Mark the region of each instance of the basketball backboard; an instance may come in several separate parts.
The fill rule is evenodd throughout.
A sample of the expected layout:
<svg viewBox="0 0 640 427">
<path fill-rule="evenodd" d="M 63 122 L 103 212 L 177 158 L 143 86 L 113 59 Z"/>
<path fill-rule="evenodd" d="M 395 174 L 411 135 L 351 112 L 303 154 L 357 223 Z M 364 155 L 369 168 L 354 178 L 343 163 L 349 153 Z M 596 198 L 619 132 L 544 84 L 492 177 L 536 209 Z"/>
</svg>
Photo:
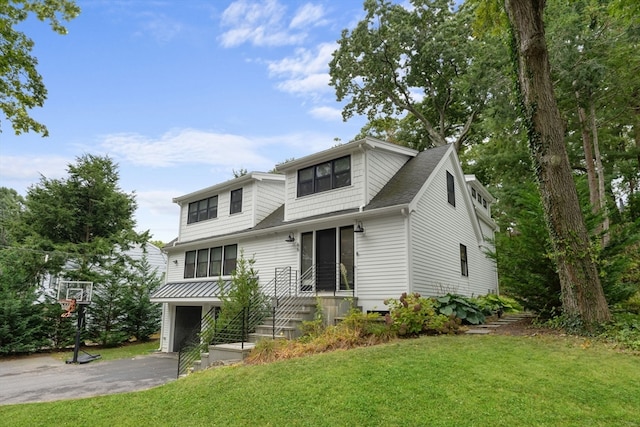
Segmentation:
<svg viewBox="0 0 640 427">
<path fill-rule="evenodd" d="M 57 300 L 76 300 L 77 304 L 91 304 L 92 294 L 93 282 L 83 281 L 60 281 L 58 285 Z"/>
</svg>

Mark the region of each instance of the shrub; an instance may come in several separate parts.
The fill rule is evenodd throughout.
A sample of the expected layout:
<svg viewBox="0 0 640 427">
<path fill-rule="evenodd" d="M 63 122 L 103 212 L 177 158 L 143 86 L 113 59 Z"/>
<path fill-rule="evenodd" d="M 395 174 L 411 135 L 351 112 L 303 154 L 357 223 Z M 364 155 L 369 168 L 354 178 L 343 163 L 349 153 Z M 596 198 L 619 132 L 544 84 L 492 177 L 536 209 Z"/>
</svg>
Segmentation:
<svg viewBox="0 0 640 427">
<path fill-rule="evenodd" d="M 500 296 L 496 294 L 489 294 L 475 298 L 475 302 L 481 309 L 483 313 L 488 316 L 498 314 L 500 317 L 502 313 L 515 312 L 521 311 L 522 309 L 521 305 L 514 299 L 504 296 Z"/>
<path fill-rule="evenodd" d="M 414 336 L 427 333 L 450 333 L 454 325 L 450 323 L 450 319 L 448 315 L 438 314 L 435 308 L 435 300 L 422 297 L 417 293 L 409 294 L 403 293 L 399 299 L 389 299 L 384 302 L 390 308 L 390 312 L 386 317 L 387 324 L 391 326 L 392 330 L 400 336 Z"/>
<path fill-rule="evenodd" d="M 470 298 L 455 294 L 447 294 L 447 295 L 435 298 L 435 308 L 437 312 L 448 317 L 454 315 L 464 323 L 476 325 L 484 323 L 485 317 L 480 307 Z"/>
<path fill-rule="evenodd" d="M 626 313 L 616 313 L 614 316 L 614 321 L 604 327 L 604 331 L 600 336 L 600 337 L 613 342 L 622 347 L 631 349 L 632 350 L 640 351 L 640 314 Z"/>
</svg>

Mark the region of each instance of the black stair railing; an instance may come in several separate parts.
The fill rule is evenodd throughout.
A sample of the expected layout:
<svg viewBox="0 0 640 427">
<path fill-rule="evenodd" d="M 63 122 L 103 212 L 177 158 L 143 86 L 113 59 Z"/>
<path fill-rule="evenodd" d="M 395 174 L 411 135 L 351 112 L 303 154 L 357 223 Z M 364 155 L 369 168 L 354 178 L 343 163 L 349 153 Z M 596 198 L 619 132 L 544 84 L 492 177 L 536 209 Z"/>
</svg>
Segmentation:
<svg viewBox="0 0 640 427">
<path fill-rule="evenodd" d="M 195 361 L 201 358 L 201 354 L 207 350 L 207 335 L 212 333 L 215 328 L 216 320 L 216 313 L 219 307 L 212 307 L 202 318 L 199 326 L 193 329 L 189 335 L 183 340 L 179 347 L 178 358 L 178 364 L 177 377 L 186 374 L 193 365 Z"/>
</svg>

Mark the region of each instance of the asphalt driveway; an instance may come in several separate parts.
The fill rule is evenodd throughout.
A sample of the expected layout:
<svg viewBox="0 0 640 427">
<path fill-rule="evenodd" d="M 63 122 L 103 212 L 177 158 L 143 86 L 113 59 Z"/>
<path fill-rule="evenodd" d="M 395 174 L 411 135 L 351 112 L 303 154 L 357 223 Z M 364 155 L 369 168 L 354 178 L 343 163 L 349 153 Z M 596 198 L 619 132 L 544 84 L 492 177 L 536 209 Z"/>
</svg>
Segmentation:
<svg viewBox="0 0 640 427">
<path fill-rule="evenodd" d="M 176 379 L 177 367 L 177 354 L 155 353 L 154 354 L 125 359 L 106 361 L 99 360 L 84 364 L 67 364 L 48 355 L 36 355 L 6 360 L 0 359 L 0 405 L 72 399 L 142 390 L 161 385 Z"/>
</svg>

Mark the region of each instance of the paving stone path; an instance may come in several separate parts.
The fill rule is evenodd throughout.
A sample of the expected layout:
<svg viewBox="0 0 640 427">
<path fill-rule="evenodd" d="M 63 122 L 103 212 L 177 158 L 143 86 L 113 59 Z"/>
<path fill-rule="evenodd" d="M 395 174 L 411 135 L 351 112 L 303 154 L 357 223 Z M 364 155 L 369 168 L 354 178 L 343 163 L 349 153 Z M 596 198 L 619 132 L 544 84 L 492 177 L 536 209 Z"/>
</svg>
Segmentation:
<svg viewBox="0 0 640 427">
<path fill-rule="evenodd" d="M 510 313 L 502 316 L 502 317 L 485 324 L 477 325 L 472 325 L 468 331 L 466 331 L 466 334 L 489 334 L 493 333 L 495 329 L 502 327 L 500 326 L 509 325 L 518 322 L 524 319 L 534 317 L 531 313 L 524 312 L 522 313 Z"/>
</svg>

